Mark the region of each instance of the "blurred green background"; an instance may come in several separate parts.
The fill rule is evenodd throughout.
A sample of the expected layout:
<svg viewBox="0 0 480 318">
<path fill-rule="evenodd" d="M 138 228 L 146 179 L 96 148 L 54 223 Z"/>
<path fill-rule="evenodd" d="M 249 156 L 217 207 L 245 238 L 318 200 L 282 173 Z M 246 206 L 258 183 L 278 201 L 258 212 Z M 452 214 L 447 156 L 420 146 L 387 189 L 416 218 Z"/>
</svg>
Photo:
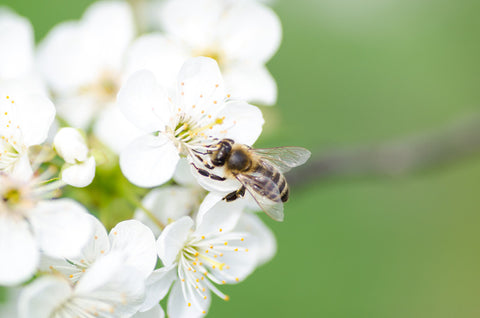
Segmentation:
<svg viewBox="0 0 480 318">
<path fill-rule="evenodd" d="M 273 261 L 259 269 L 242 284 L 223 288 L 232 298 L 228 303 L 216 298 L 208 317 L 436 317 L 480 317 L 480 261 L 479 248 L 480 158 L 472 158 L 461 163 L 403 177 L 323 180 L 292 189 L 291 201 L 286 206 L 286 221 L 282 224 L 263 218 L 277 235 L 279 250 Z M 379 142 L 438 129 L 457 119 L 477 113 L 480 109 L 480 0 L 276 0 L 272 6 L 283 22 L 284 37 L 281 49 L 268 65 L 279 86 L 278 107 L 266 109 L 267 127 L 258 146 L 299 145 L 320 154 L 335 148 Z M 58 22 L 68 19 L 78 19 L 92 1 L 38 0 L 1 0 L 32 21 L 38 41 Z"/>
</svg>

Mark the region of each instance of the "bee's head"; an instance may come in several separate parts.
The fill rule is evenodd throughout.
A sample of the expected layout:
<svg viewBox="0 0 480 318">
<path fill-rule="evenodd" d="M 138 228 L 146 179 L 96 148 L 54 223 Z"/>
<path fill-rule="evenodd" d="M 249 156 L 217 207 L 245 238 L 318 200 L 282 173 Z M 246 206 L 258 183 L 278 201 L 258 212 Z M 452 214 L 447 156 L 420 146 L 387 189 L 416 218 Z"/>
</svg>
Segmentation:
<svg viewBox="0 0 480 318">
<path fill-rule="evenodd" d="M 233 145 L 234 141 L 230 139 L 223 139 L 218 143 L 217 148 L 217 150 L 212 153 L 211 156 L 211 161 L 214 166 L 223 166 L 228 159 L 232 150 Z"/>
</svg>

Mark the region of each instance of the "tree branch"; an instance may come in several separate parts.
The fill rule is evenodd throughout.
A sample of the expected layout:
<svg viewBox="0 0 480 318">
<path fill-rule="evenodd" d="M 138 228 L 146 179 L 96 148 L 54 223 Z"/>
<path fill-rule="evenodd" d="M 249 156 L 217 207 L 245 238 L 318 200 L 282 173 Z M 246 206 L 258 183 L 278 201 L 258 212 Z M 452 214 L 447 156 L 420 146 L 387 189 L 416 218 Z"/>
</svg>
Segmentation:
<svg viewBox="0 0 480 318">
<path fill-rule="evenodd" d="M 435 132 L 420 135 L 408 138 L 376 145 L 366 145 L 325 152 L 310 159 L 306 165 L 294 169 L 287 177 L 291 186 L 297 186 L 316 181 L 324 181 L 334 178 L 385 177 L 399 176 L 425 169 L 445 165 L 455 164 L 467 158 L 480 154 L 480 114 L 475 114 Z"/>
</svg>

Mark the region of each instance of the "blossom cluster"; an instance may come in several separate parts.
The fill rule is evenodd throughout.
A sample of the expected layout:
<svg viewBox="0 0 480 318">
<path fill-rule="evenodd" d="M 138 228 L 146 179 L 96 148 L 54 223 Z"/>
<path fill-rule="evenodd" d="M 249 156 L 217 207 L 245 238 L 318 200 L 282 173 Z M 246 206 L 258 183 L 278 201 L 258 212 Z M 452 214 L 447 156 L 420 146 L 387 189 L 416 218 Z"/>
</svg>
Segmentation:
<svg viewBox="0 0 480 318">
<path fill-rule="evenodd" d="M 0 42 L 9 44 L 0 53 L 0 285 L 7 289 L 7 304 L 0 308 L 0 316 L 25 318 L 46 317 L 165 317 L 159 301 L 168 297 L 166 310 L 170 318 L 201 317 L 207 314 L 213 294 L 225 300 L 229 299 L 218 286 L 242 282 L 259 266 L 269 261 L 276 253 L 276 241 L 271 231 L 254 212 L 263 209 L 276 220 L 283 220 L 283 203 L 288 197 L 288 188 L 281 173 L 308 160 L 309 152 L 292 147 L 285 163 L 275 154 L 243 181 L 211 158 L 222 152 L 221 145 L 238 147 L 249 153 L 262 131 L 264 120 L 258 105 L 266 106 L 276 104 L 277 87 L 265 64 L 277 51 L 281 38 L 280 20 L 269 7 L 256 1 L 206 0 L 170 0 L 147 4 L 135 21 L 132 6 L 122 1 L 100 1 L 90 6 L 80 20 L 63 22 L 56 26 L 35 46 L 30 22 L 7 8 L 0 8 Z M 102 201 L 100 194 L 91 188 L 97 180 L 106 188 L 116 182 L 98 172 L 106 167 L 129 181 L 122 193 L 134 205 L 128 218 L 114 217 L 115 225 L 104 221 L 106 214 L 94 209 L 95 204 L 82 204 L 82 198 L 90 202 Z M 138 28 L 139 24 L 146 24 L 149 34 Z M 110 195 L 114 189 L 102 189 Z"/>
</svg>

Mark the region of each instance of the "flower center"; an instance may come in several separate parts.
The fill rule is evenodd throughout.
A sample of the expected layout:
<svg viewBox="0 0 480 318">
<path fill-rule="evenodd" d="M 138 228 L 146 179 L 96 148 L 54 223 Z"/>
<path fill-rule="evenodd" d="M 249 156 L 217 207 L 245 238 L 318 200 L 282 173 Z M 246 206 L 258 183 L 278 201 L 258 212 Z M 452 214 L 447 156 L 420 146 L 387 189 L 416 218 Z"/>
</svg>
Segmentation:
<svg viewBox="0 0 480 318">
<path fill-rule="evenodd" d="M 8 178 L 4 176 L 0 176 L 0 183 L 2 183 L 0 186 L 0 212 L 5 212 L 14 217 L 19 216 L 23 216 L 28 209 L 33 207 L 34 203 L 29 197 L 27 192 L 28 190 L 20 185 L 13 182 Z"/>
<path fill-rule="evenodd" d="M 207 48 L 205 49 L 201 49 L 194 52 L 193 56 L 196 57 L 201 56 L 211 58 L 215 60 L 221 69 L 223 68 L 225 62 L 225 58 L 223 53 L 218 49 L 214 48 Z"/>
<path fill-rule="evenodd" d="M 97 81 L 79 88 L 79 93 L 92 96 L 100 102 L 98 106 L 102 106 L 104 103 L 113 102 L 119 89 L 119 84 L 114 73 L 110 71 L 104 71 L 97 80 Z"/>
<path fill-rule="evenodd" d="M 8 205 L 16 205 L 20 203 L 21 201 L 22 196 L 20 191 L 18 189 L 13 188 L 8 190 L 2 196 L 2 198 L 3 202 Z"/>
<path fill-rule="evenodd" d="M 225 117 L 217 118 L 213 118 L 210 114 L 199 120 L 194 120 L 190 118 L 186 119 L 185 116 L 181 116 L 176 125 L 174 130 L 172 129 L 167 129 L 167 133 L 174 138 L 172 139 L 182 155 L 186 156 L 190 153 L 187 147 L 187 143 L 190 148 L 207 144 L 211 141 L 211 136 L 207 132 L 215 127 L 224 123 Z"/>
</svg>

